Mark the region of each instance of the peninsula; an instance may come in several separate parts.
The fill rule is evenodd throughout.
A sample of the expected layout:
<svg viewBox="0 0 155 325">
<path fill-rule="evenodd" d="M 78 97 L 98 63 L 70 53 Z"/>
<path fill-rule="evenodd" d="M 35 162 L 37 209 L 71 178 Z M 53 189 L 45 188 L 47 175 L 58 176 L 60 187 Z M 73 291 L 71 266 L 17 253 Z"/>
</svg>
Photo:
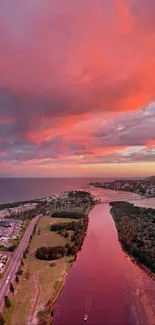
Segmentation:
<svg viewBox="0 0 155 325">
<path fill-rule="evenodd" d="M 114 190 L 117 191 L 124 191 L 136 193 L 140 195 L 143 195 L 147 197 L 155 197 L 155 176 L 151 176 L 151 177 L 144 179 L 140 179 L 136 180 L 132 179 L 126 179 L 102 182 L 97 181 L 90 183 L 90 185 L 95 187 Z"/>
</svg>

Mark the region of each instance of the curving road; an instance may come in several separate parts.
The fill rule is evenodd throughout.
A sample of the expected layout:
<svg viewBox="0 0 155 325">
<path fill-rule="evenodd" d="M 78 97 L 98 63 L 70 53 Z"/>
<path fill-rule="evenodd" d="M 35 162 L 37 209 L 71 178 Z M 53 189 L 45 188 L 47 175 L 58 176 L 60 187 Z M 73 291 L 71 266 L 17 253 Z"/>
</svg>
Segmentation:
<svg viewBox="0 0 155 325">
<path fill-rule="evenodd" d="M 8 294 L 10 282 L 12 282 L 13 283 L 15 279 L 15 273 L 17 272 L 20 262 L 20 258 L 22 257 L 23 253 L 27 246 L 31 235 L 33 231 L 34 226 L 40 217 L 40 215 L 38 215 L 31 221 L 22 239 L 17 249 L 16 250 L 14 255 L 9 264 L 3 277 L 0 281 L 0 312 L 2 311 L 4 303 L 4 296 Z"/>
</svg>

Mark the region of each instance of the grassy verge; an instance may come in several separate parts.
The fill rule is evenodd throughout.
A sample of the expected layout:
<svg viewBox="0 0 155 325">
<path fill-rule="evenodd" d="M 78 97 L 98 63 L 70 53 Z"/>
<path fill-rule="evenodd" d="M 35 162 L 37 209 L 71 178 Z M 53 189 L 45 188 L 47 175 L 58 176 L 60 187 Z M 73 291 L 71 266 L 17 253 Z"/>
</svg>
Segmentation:
<svg viewBox="0 0 155 325">
<path fill-rule="evenodd" d="M 15 325 L 28 324 L 28 318 L 31 314 L 32 309 L 36 292 L 36 289 L 34 281 L 34 277 L 37 272 L 40 272 L 38 276 L 38 282 L 40 286 L 40 293 L 36 310 L 36 313 L 44 308 L 45 304 L 50 300 L 52 302 L 54 301 L 63 284 L 64 275 L 68 272 L 70 265 L 69 261 L 72 258 L 65 257 L 52 264 L 50 261 L 39 260 L 35 258 L 35 251 L 38 247 L 43 246 L 49 246 L 64 245 L 70 242 L 70 238 L 65 238 L 55 232 L 51 232 L 50 227 L 51 224 L 59 222 L 64 222 L 64 219 L 56 218 L 52 218 L 47 216 L 43 216 L 39 221 L 37 225 L 36 232 L 32 240 L 29 253 L 26 259 L 23 259 L 24 263 L 23 270 L 23 274 L 19 278 L 19 284 L 14 284 L 15 290 L 15 295 L 10 294 L 9 296 L 11 303 L 11 309 L 4 308 L 3 315 L 7 325 Z M 71 220 L 69 218 L 66 222 Z"/>
</svg>

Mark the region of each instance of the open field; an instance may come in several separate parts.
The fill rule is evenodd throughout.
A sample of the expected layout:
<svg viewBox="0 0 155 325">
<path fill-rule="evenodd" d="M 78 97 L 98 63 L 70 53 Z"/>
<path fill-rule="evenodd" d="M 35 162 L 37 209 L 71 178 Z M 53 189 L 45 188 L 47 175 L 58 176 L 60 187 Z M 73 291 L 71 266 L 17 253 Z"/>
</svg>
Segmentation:
<svg viewBox="0 0 155 325">
<path fill-rule="evenodd" d="M 15 290 L 15 295 L 10 294 L 9 297 L 12 305 L 10 309 L 4 308 L 3 315 L 7 325 L 21 325 L 28 324 L 28 317 L 29 319 L 29 323 L 34 321 L 30 319 L 36 293 L 36 288 L 34 279 L 36 274 L 38 273 L 37 281 L 40 287 L 40 294 L 39 294 L 37 306 L 35 314 L 44 307 L 45 304 L 49 299 L 54 300 L 62 284 L 64 276 L 68 270 L 70 266 L 69 260 L 72 258 L 65 257 L 60 260 L 56 261 L 55 266 L 51 266 L 51 262 L 49 261 L 39 260 L 35 258 L 35 251 L 38 247 L 43 246 L 51 246 L 64 245 L 69 242 L 70 242 L 70 238 L 65 238 L 60 235 L 50 231 L 50 225 L 54 223 L 69 222 L 73 219 L 68 219 L 52 218 L 48 216 L 43 216 L 39 221 L 37 227 L 36 232 L 32 239 L 29 253 L 26 259 L 23 259 L 24 263 L 23 270 L 23 274 L 19 278 L 19 284 L 14 284 Z M 27 274 L 29 274 L 28 279 L 24 279 Z M 73 233 L 71 231 L 70 235 Z"/>
<path fill-rule="evenodd" d="M 43 304 L 44 302 L 49 300 L 52 297 L 54 301 L 54 299 L 57 288 L 57 283 L 61 284 L 63 279 L 64 273 L 65 271 L 66 273 L 69 269 L 70 264 L 67 262 L 67 258 L 65 256 L 65 258 L 59 261 L 56 265 L 52 267 L 50 266 L 47 268 L 45 268 L 44 272 L 41 273 L 38 278 L 40 284 L 42 288 L 42 290 L 40 296 L 39 303 L 40 307 L 44 305 Z"/>
<path fill-rule="evenodd" d="M 70 222 L 71 220 L 78 221 L 74 219 L 64 219 L 66 220 L 59 218 L 52 218 L 48 216 L 43 216 L 39 221 L 36 232 L 36 235 L 33 237 L 30 249 L 31 254 L 32 253 L 38 248 L 42 246 L 49 246 L 66 245 L 64 244 L 68 243 L 68 239 L 65 238 L 55 232 L 50 231 L 50 225 L 56 223 L 66 222 Z M 38 235 L 38 231 L 40 228 L 40 235 Z M 72 232 L 69 233 L 72 234 Z"/>
<path fill-rule="evenodd" d="M 25 280 L 23 275 L 20 279 L 20 283 L 17 285 L 15 285 L 15 292 L 17 289 L 17 293 L 14 296 L 10 295 L 10 300 L 12 305 L 10 309 L 8 309 L 4 307 L 3 315 L 7 325 L 11 325 L 18 324 L 22 325 L 26 324 L 27 320 L 27 316 L 31 307 L 31 304 L 33 300 L 33 298 L 35 294 L 35 286 L 34 284 L 32 274 L 29 279 Z"/>
</svg>

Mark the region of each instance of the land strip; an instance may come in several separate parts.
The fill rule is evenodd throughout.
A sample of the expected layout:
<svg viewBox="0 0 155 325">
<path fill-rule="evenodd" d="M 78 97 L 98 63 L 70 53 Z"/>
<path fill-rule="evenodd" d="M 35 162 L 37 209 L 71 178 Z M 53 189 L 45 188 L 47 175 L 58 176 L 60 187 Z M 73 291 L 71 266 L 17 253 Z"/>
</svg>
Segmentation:
<svg viewBox="0 0 155 325">
<path fill-rule="evenodd" d="M 155 197 L 155 177 L 150 177 L 150 178 L 134 180 L 132 179 L 121 180 L 98 182 L 93 182 L 89 184 L 93 186 L 99 188 L 109 189 L 117 191 L 124 191 L 131 192 L 148 197 Z"/>
<path fill-rule="evenodd" d="M 155 209 L 138 207 L 133 204 L 126 202 L 122 201 L 110 202 L 111 208 L 111 213 L 115 222 L 116 227 L 118 232 L 118 239 L 122 245 L 123 249 L 128 253 L 130 257 L 132 257 L 133 262 L 137 261 L 136 263 L 147 273 L 154 279 L 155 269 L 155 236 L 154 238 L 155 230 Z"/>
<path fill-rule="evenodd" d="M 34 226 L 39 219 L 40 217 L 40 215 L 39 215 L 32 220 L 27 229 L 20 243 L 20 244 L 15 252 L 15 253 L 3 277 L 0 282 L 0 311 L 2 311 L 4 303 L 4 296 L 8 295 L 9 287 L 10 282 L 14 282 L 15 277 L 15 273 L 17 272 L 20 261 L 20 259 L 26 247 L 30 237 L 33 231 L 34 227 Z"/>
<path fill-rule="evenodd" d="M 87 215 L 96 202 L 92 196 L 86 192 L 77 193 L 75 194 L 71 192 L 69 196 L 66 193 L 54 200 L 48 201 L 44 206 L 43 216 L 39 220 L 34 234 L 29 247 L 29 251 L 25 259 L 23 259 L 24 265 L 19 265 L 22 269 L 22 274 L 19 278 L 19 284 L 15 284 L 15 295 L 9 295 L 11 303 L 11 308 L 4 307 L 3 316 L 7 323 L 7 325 L 20 324 L 38 324 L 44 320 L 44 324 L 51 324 L 51 319 L 53 311 L 53 305 L 63 285 L 65 277 L 69 270 L 83 241 L 87 227 Z M 62 255 L 56 256 L 57 261 L 51 261 L 46 258 L 40 259 L 36 258 L 36 253 L 43 245 L 46 249 L 48 248 L 55 251 L 59 246 L 64 253 L 63 257 Z M 52 225 L 59 225 L 60 229 L 52 231 Z M 61 229 L 60 225 L 70 225 L 73 229 L 67 229 L 63 226 Z M 65 211 L 67 211 L 67 215 L 64 215 Z M 55 211 L 58 214 L 54 215 Z M 63 216 L 60 214 L 63 212 Z"/>
</svg>

